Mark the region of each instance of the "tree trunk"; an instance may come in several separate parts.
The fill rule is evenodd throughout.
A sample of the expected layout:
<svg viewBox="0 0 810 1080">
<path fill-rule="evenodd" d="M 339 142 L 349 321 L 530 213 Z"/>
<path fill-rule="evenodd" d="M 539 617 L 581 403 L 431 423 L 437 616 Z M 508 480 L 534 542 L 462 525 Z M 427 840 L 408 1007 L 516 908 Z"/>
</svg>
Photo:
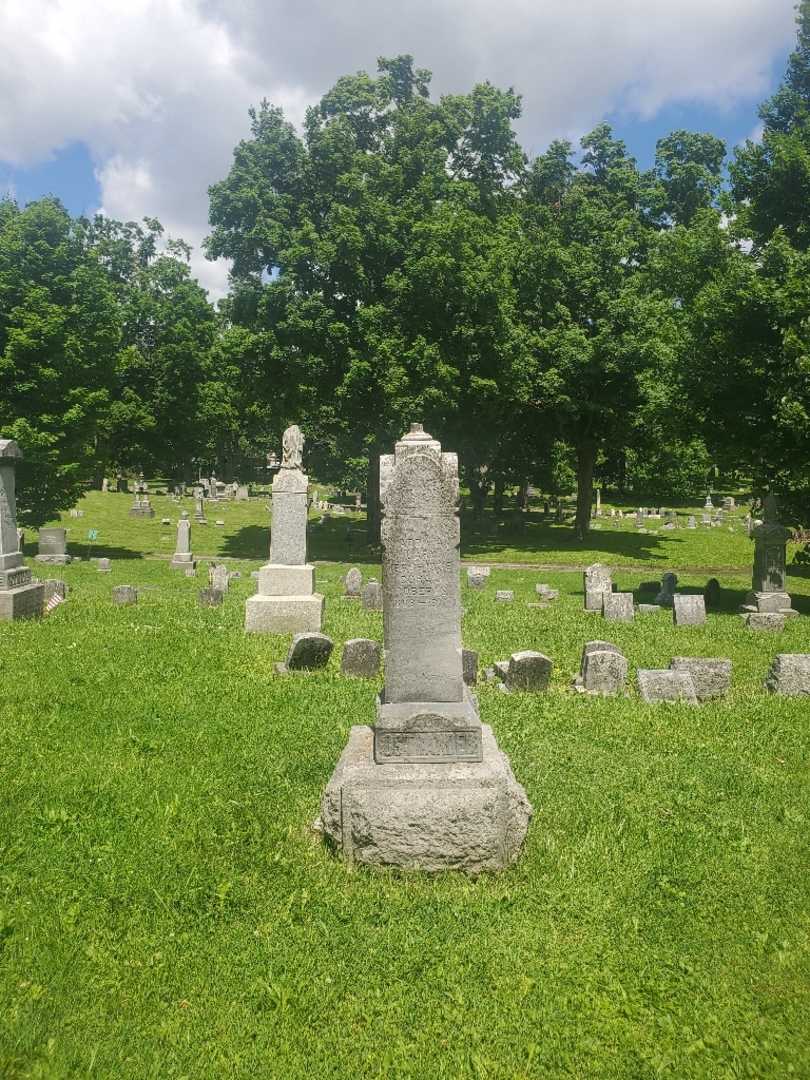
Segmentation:
<svg viewBox="0 0 810 1080">
<path fill-rule="evenodd" d="M 379 453 L 376 446 L 370 449 L 367 477 L 367 491 L 366 495 L 367 509 L 367 519 L 366 523 L 367 541 L 371 546 L 380 544 L 381 513 L 379 489 L 380 485 L 380 470 Z"/>
<path fill-rule="evenodd" d="M 523 481 L 519 487 L 516 498 L 516 504 L 518 509 L 522 511 L 528 510 L 529 504 L 529 499 L 530 485 L 529 481 Z"/>
<path fill-rule="evenodd" d="M 588 536 L 593 496 L 593 478 L 596 456 L 596 444 L 588 441 L 577 445 L 577 499 L 575 525 L 575 535 L 578 540 L 585 540 Z"/>
<path fill-rule="evenodd" d="M 622 450 L 618 455 L 617 478 L 617 485 L 619 493 L 624 496 L 626 489 L 626 451 Z"/>
<path fill-rule="evenodd" d="M 493 499 L 493 508 L 495 516 L 501 516 L 503 512 L 503 507 L 505 484 L 501 481 L 495 483 Z"/>
<path fill-rule="evenodd" d="M 480 520 L 483 516 L 486 498 L 489 488 L 489 482 L 485 479 L 477 479 L 472 474 L 469 478 L 470 495 L 472 503 L 474 519 Z"/>
</svg>

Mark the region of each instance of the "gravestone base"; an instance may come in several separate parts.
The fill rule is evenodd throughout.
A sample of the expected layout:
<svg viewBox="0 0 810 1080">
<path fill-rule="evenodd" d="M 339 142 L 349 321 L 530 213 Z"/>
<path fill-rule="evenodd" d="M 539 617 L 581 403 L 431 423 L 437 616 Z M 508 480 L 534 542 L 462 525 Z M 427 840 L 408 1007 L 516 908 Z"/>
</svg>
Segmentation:
<svg viewBox="0 0 810 1080">
<path fill-rule="evenodd" d="M 128 512 L 129 516 L 135 517 L 155 518 L 155 510 L 151 507 L 146 508 L 138 507 L 132 507 Z"/>
<path fill-rule="evenodd" d="M 39 554 L 35 556 L 35 561 L 40 563 L 64 565 L 71 563 L 71 556 L 67 554 Z"/>
<path fill-rule="evenodd" d="M 324 595 L 316 593 L 309 595 L 270 595 L 258 593 L 246 600 L 245 617 L 245 631 L 250 632 L 286 634 L 321 630 L 324 605 Z"/>
<path fill-rule="evenodd" d="M 482 742 L 482 729 L 476 699 L 465 685 L 462 700 L 458 702 L 411 702 L 385 703 L 383 694 L 377 701 L 377 712 L 374 730 L 374 758 L 377 764 L 452 764 L 458 762 L 481 762 L 483 757 Z"/>
<path fill-rule="evenodd" d="M 475 763 L 433 764 L 377 764 L 374 760 L 374 733 L 369 726 L 352 726 L 348 742 L 323 795 L 318 827 L 349 863 L 397 867 L 430 872 L 461 870 L 473 875 L 502 870 L 516 861 L 533 812 L 523 788 L 516 780 L 506 755 L 500 751 L 490 726 L 483 725 L 482 732 L 482 761 Z"/>
<path fill-rule="evenodd" d="M 196 561 L 191 553 L 175 553 L 170 562 L 170 567 L 176 569 L 183 569 L 196 568 Z"/>
<path fill-rule="evenodd" d="M 778 613 L 790 617 L 796 616 L 800 613 L 791 607 L 791 598 L 787 592 L 762 592 L 750 591 L 746 596 L 743 604 L 740 609 L 741 614 L 762 613 Z"/>
<path fill-rule="evenodd" d="M 45 588 L 44 583 L 37 581 L 7 589 L 0 589 L 0 621 L 10 621 L 41 616 L 43 609 Z"/>
</svg>

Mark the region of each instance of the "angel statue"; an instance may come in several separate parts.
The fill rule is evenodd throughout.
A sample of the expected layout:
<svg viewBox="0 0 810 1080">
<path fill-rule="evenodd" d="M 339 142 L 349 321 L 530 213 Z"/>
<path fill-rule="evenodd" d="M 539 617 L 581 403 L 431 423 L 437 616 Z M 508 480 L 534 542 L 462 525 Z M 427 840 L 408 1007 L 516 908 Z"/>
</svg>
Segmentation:
<svg viewBox="0 0 810 1080">
<path fill-rule="evenodd" d="M 292 425 L 285 430 L 282 440 L 282 447 L 283 455 L 281 468 L 301 470 L 304 441 L 303 435 L 298 425 Z"/>
</svg>

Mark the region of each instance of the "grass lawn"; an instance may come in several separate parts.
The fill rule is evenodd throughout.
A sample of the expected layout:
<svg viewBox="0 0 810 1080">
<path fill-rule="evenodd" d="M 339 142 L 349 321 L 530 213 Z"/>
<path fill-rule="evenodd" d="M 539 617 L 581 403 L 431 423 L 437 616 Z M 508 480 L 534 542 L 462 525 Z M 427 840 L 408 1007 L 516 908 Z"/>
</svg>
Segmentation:
<svg viewBox="0 0 810 1080">
<path fill-rule="evenodd" d="M 267 513 L 261 502 L 211 508 L 208 527 L 192 529 L 195 554 L 230 554 L 241 573 L 220 609 L 201 609 L 195 599 L 205 574 L 189 580 L 152 555 L 171 553 L 177 505 L 157 496 L 155 521 L 130 520 L 127 496 L 94 494 L 84 500 L 85 518 L 68 520 L 74 552 L 90 527 L 100 530 L 93 552 L 114 558 L 111 575 L 84 561 L 64 568 L 70 599 L 40 623 L 0 624 L 3 705 L 0 757 L 0 1077 L 129 1077 L 700 1078 L 810 1076 L 810 703 L 767 696 L 761 684 L 775 652 L 810 651 L 810 576 L 793 573 L 789 587 L 802 614 L 780 634 L 752 634 L 734 612 L 750 582 L 751 545 L 744 532 L 715 529 L 648 536 L 604 528 L 581 551 L 563 540 L 563 530 L 534 524 L 499 539 L 496 522 L 471 535 L 464 552 L 475 559 L 572 565 L 600 559 L 616 567 L 619 588 L 632 588 L 675 565 L 683 588 L 703 587 L 710 567 L 724 566 L 722 608 L 704 628 L 675 628 L 665 613 L 610 626 L 582 610 L 581 578 L 571 572 L 494 569 L 486 592 L 464 591 L 464 644 L 480 650 L 482 666 L 521 648 L 539 648 L 555 660 L 554 684 L 546 695 L 506 695 L 479 685 L 479 702 L 536 810 L 520 863 L 499 877 L 423 876 L 349 869 L 326 851 L 308 828 L 352 724 L 371 722 L 377 684 L 339 676 L 340 647 L 349 636 L 382 637 L 382 616 L 341 599 L 340 577 L 352 562 L 369 563 L 359 518 L 348 516 L 311 529 L 313 557 L 342 559 L 317 568 L 335 653 L 325 673 L 279 678 L 272 673 L 288 639 L 243 634 L 244 600 L 256 588 L 248 573 L 267 552 Z M 596 700 L 569 691 L 585 640 L 612 639 L 638 666 L 667 666 L 672 655 L 724 656 L 735 662 L 729 699 L 696 707 L 642 705 L 633 685 L 626 700 Z M 540 579 L 562 590 L 560 599 L 544 611 L 525 606 Z M 124 582 L 142 588 L 137 607 L 113 607 L 110 588 Z M 495 605 L 495 588 L 514 588 L 515 604 Z M 62 568 L 35 565 L 39 577 L 60 576 Z"/>
</svg>

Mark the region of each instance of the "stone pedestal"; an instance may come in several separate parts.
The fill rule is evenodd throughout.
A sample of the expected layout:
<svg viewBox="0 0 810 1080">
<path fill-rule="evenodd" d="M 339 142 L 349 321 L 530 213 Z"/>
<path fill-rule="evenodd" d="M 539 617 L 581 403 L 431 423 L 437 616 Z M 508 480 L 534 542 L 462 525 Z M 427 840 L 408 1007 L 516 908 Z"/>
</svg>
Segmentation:
<svg viewBox="0 0 810 1080">
<path fill-rule="evenodd" d="M 16 463 L 22 456 L 18 446 L 13 440 L 0 439 L 0 621 L 10 621 L 42 615 L 44 600 L 44 583 L 32 580 L 31 570 L 25 565 L 19 545 L 16 517 L 15 474 Z"/>
<path fill-rule="evenodd" d="M 347 744 L 324 793 L 321 806 L 320 828 L 348 862 L 437 872 L 454 868 L 472 874 L 499 870 L 517 860 L 532 812 L 523 788 L 515 779 L 507 756 L 499 750 L 490 726 L 481 726 L 482 756 L 478 763 L 411 763 L 379 765 L 374 758 L 374 734 L 370 726 L 352 726 Z"/>
<path fill-rule="evenodd" d="M 383 557 L 385 688 L 378 701 L 375 727 L 352 726 L 347 746 L 323 795 L 320 824 L 326 836 L 348 861 L 432 871 L 459 869 L 472 874 L 502 869 L 516 860 L 533 812 L 490 728 L 481 724 L 476 700 L 463 681 L 460 623 L 458 468 L 455 454 L 442 454 L 440 445 L 416 425 L 396 446 L 396 454 L 383 456 L 380 461 Z"/>
<path fill-rule="evenodd" d="M 764 499 L 764 521 L 750 532 L 755 545 L 751 592 L 747 594 L 741 609 L 742 614 L 782 614 L 795 617 L 799 612 L 792 608 L 790 597 L 786 590 L 786 544 L 792 532 L 780 523 L 777 502 L 773 494 Z"/>
<path fill-rule="evenodd" d="M 257 593 L 246 601 L 245 618 L 245 631 L 282 634 L 321 631 L 325 598 L 314 590 L 314 567 L 306 561 L 307 495 L 309 478 L 299 469 L 303 439 L 296 426 L 285 431 L 285 461 L 273 480 L 272 501 L 271 551 L 269 562 L 259 570 Z"/>
</svg>

